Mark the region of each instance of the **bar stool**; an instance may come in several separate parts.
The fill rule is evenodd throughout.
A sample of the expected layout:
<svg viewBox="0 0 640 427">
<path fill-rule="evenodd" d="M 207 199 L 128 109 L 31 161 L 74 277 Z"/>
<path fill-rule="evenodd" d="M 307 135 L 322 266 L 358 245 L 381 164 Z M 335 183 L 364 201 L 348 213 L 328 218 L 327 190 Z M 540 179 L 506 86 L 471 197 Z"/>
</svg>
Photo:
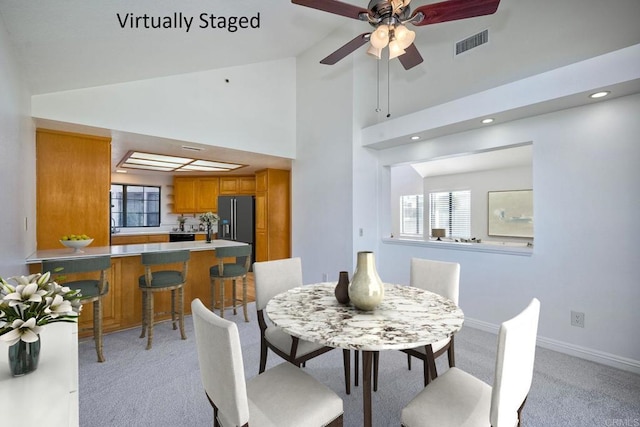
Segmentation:
<svg viewBox="0 0 640 427">
<path fill-rule="evenodd" d="M 49 271 L 57 277 L 58 284 L 68 287 L 73 290 L 79 289 L 81 294 L 80 303 L 84 304 L 93 303 L 93 332 L 98 362 L 104 362 L 102 332 L 102 299 L 108 292 L 108 286 L 107 273 L 111 266 L 111 261 L 110 256 L 97 256 L 99 257 L 80 258 L 64 260 L 44 260 L 42 263 L 42 272 Z M 100 274 L 99 279 L 84 279 L 69 281 L 65 281 L 65 274 L 99 272 Z"/>
<path fill-rule="evenodd" d="M 144 253 L 140 256 L 145 269 L 145 274 L 139 277 L 139 287 L 142 292 L 142 330 L 140 338 L 144 338 L 148 333 L 147 350 L 152 348 L 154 319 L 156 314 L 168 314 L 164 312 L 155 313 L 154 308 L 154 292 L 171 291 L 171 318 L 174 330 L 176 330 L 176 317 L 179 324 L 182 340 L 186 339 L 184 328 L 184 298 L 183 289 L 186 281 L 190 251 L 186 250 L 175 251 Z M 182 270 L 170 270 L 152 271 L 152 266 L 168 264 L 182 263 Z M 176 309 L 176 290 L 178 295 L 178 306 Z"/>
<path fill-rule="evenodd" d="M 224 318 L 225 286 L 225 279 L 232 279 L 232 291 L 233 313 L 237 315 L 236 304 L 237 300 L 236 295 L 236 280 L 242 278 L 243 288 L 242 302 L 245 321 L 249 322 L 247 307 L 247 276 L 250 266 L 252 249 L 251 245 L 244 245 L 242 246 L 216 247 L 215 252 L 218 263 L 210 268 L 211 300 L 211 309 L 214 310 L 215 300 L 215 283 L 219 281 L 220 309 L 220 317 Z M 224 263 L 224 258 L 235 257 L 236 263 Z M 245 257 L 244 264 L 238 259 L 242 257 Z"/>
</svg>

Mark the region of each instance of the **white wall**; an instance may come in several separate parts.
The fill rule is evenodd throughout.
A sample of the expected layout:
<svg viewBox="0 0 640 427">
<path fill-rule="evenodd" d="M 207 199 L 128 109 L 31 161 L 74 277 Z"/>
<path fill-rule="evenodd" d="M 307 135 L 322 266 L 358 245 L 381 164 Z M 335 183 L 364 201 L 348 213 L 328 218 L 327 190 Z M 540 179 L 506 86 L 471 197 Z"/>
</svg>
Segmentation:
<svg viewBox="0 0 640 427">
<path fill-rule="evenodd" d="M 30 114 L 30 94 L 22 73 L 14 57 L 8 35 L 0 19 L 0 151 L 0 207 L 0 221 L 2 233 L 0 240 L 0 277 L 6 278 L 15 275 L 27 273 L 24 259 L 35 250 L 35 131 Z"/>
<path fill-rule="evenodd" d="M 408 160 L 418 152 L 426 151 L 445 152 L 455 146 L 466 152 L 475 145 L 485 149 L 489 140 L 496 146 L 533 140 L 533 172 L 535 232 L 535 245 L 532 257 L 449 250 L 415 246 L 381 243 L 378 250 L 378 270 L 383 281 L 408 282 L 410 257 L 433 258 L 461 263 L 460 304 L 466 316 L 488 326 L 495 326 L 516 313 L 534 296 L 542 301 L 539 335 L 547 345 L 568 352 L 634 369 L 640 372 L 640 340 L 636 339 L 640 315 L 637 305 L 640 300 L 639 249 L 637 238 L 640 233 L 640 189 L 640 145 L 637 141 L 640 133 L 640 94 L 598 103 L 423 142 L 417 147 L 412 145 L 380 151 L 379 205 L 384 215 L 390 192 L 384 165 Z M 585 329 L 570 326 L 570 310 L 585 312 Z M 354 194 L 354 204 L 358 204 L 358 194 Z"/>
<path fill-rule="evenodd" d="M 466 190 L 471 190 L 471 237 L 484 240 L 511 241 L 527 242 L 534 240 L 527 238 L 515 238 L 488 236 L 488 191 L 533 189 L 532 167 L 514 167 L 487 171 L 480 171 L 471 173 L 446 175 L 424 178 L 425 209 L 425 221 L 428 221 L 428 210 L 426 206 L 428 199 L 428 194 L 432 192 Z"/>
<path fill-rule="evenodd" d="M 339 31 L 316 47 L 297 57 L 297 155 L 292 164 L 292 254 L 302 258 L 304 282 L 317 282 L 323 280 L 325 273 L 329 280 L 337 280 L 339 270 L 351 271 L 353 254 L 351 237 L 352 205 L 352 158 L 351 149 L 353 134 L 352 110 L 353 82 L 349 58 L 332 68 L 318 63 L 339 41 L 354 37 Z"/>
<path fill-rule="evenodd" d="M 133 133 L 211 145 L 290 158 L 295 157 L 295 96 L 295 58 L 279 60 L 229 68 L 103 86 L 34 96 L 32 110 L 34 117 Z"/>
</svg>

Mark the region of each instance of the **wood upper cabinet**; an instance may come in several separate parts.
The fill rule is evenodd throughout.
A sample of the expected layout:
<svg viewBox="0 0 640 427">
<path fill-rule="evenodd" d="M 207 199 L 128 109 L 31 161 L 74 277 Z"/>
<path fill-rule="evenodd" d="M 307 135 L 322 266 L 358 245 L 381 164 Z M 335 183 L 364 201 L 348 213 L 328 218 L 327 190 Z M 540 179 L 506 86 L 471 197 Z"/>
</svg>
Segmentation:
<svg viewBox="0 0 640 427">
<path fill-rule="evenodd" d="M 266 169 L 256 173 L 255 222 L 256 241 L 255 245 L 256 261 L 263 261 L 281 259 L 290 257 L 291 252 L 290 235 L 290 172 L 286 170 Z"/>
<path fill-rule="evenodd" d="M 188 177 L 174 177 L 174 212 L 179 213 L 194 213 L 196 208 L 195 199 L 195 194 L 196 190 L 195 185 L 195 179 Z"/>
<path fill-rule="evenodd" d="M 198 178 L 196 184 L 196 212 L 217 212 L 218 210 L 219 181 L 219 177 L 210 177 L 206 178 Z"/>
<path fill-rule="evenodd" d="M 174 213 L 192 213 L 217 212 L 217 200 L 219 193 L 219 177 L 174 177 Z"/>
<path fill-rule="evenodd" d="M 254 195 L 256 190 L 256 184 L 255 177 L 251 176 L 229 176 L 225 177 L 220 177 L 220 195 Z"/>
<path fill-rule="evenodd" d="M 111 151 L 110 138 L 106 138 L 72 133 L 38 129 L 36 133 L 36 236 L 38 249 L 64 249 L 59 240 L 61 236 L 69 234 L 86 234 L 95 240 L 90 246 L 109 246 L 110 222 L 109 214 L 111 171 Z"/>
</svg>

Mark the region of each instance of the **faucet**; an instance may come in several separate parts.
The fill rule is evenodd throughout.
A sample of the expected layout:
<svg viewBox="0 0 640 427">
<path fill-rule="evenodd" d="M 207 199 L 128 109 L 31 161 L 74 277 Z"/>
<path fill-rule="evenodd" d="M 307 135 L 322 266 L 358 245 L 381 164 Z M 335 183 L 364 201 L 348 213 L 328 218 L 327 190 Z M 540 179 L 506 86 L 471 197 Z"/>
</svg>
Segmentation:
<svg viewBox="0 0 640 427">
<path fill-rule="evenodd" d="M 117 228 L 116 227 L 116 223 L 114 218 L 112 216 L 111 221 L 111 234 L 114 234 L 118 232 Z"/>
</svg>

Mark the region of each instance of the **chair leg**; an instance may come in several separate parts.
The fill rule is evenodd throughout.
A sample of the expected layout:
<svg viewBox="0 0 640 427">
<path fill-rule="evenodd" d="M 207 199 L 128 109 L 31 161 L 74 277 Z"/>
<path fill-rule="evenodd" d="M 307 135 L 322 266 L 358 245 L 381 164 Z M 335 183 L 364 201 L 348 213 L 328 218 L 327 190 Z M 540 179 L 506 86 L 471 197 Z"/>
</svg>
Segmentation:
<svg viewBox="0 0 640 427">
<path fill-rule="evenodd" d="M 360 353 L 358 350 L 354 350 L 354 386 L 358 387 L 359 383 L 359 363 Z"/>
<path fill-rule="evenodd" d="M 454 341 L 454 337 L 452 336 L 450 340 L 449 347 L 447 351 L 448 360 L 449 364 L 449 367 L 455 367 L 455 362 Z"/>
<path fill-rule="evenodd" d="M 183 287 L 181 286 L 178 290 L 178 303 L 179 305 L 178 310 L 179 326 L 182 340 L 186 340 L 187 338 L 184 327 L 184 296 Z"/>
<path fill-rule="evenodd" d="M 267 358 L 267 350 L 268 350 L 265 338 L 263 336 L 261 339 L 260 366 L 259 364 L 259 374 L 261 374 L 265 371 Z"/>
<path fill-rule="evenodd" d="M 344 372 L 345 384 L 346 394 L 349 395 L 350 393 L 350 350 L 344 349 L 343 350 L 343 360 Z"/>
<path fill-rule="evenodd" d="M 147 323 L 146 319 L 147 311 L 147 292 L 143 290 L 142 291 L 142 327 L 141 334 L 139 338 L 144 338 L 146 333 Z"/>
<path fill-rule="evenodd" d="M 210 284 L 211 304 L 211 311 L 214 312 L 215 310 L 215 301 L 216 303 L 215 296 L 215 290 L 216 280 L 212 277 L 210 277 Z"/>
<path fill-rule="evenodd" d="M 171 290 L 171 314 L 172 324 L 173 330 L 177 330 L 176 320 L 178 320 L 177 317 L 177 313 L 175 305 L 175 298 L 176 290 Z"/>
<path fill-rule="evenodd" d="M 232 294 L 233 314 L 236 315 L 237 315 L 237 311 L 236 304 L 237 300 L 236 293 L 236 282 L 237 282 L 236 278 L 233 278 L 232 281 Z"/>
<path fill-rule="evenodd" d="M 334 419 L 331 423 L 326 426 L 328 427 L 343 427 L 343 415 L 340 415 L 338 418 Z"/>
<path fill-rule="evenodd" d="M 148 338 L 147 345 L 146 349 L 148 350 L 152 348 L 153 335 L 154 321 L 154 297 L 152 292 L 146 292 L 147 296 L 147 320 Z"/>
<path fill-rule="evenodd" d="M 220 318 L 224 318 L 225 297 L 225 286 L 224 279 L 220 279 L 219 281 L 220 291 L 219 290 L 220 296 Z"/>
<path fill-rule="evenodd" d="M 99 298 L 93 302 L 93 307 L 94 337 L 96 348 L 98 362 L 104 362 L 105 360 L 103 355 L 102 326 L 102 309 L 101 298 Z"/>
<path fill-rule="evenodd" d="M 518 422 L 517 427 L 521 427 L 522 421 L 522 412 L 526 402 L 528 395 L 527 395 L 519 408 L 517 412 L 518 416 Z"/>
<path fill-rule="evenodd" d="M 407 360 L 408 370 L 411 370 L 411 355 L 407 354 Z"/>
<path fill-rule="evenodd" d="M 243 290 L 242 288 L 243 294 L 243 300 L 242 302 L 243 306 L 243 310 L 245 321 L 245 322 L 249 322 L 248 312 L 247 305 L 247 278 L 245 274 L 243 277 Z"/>
<path fill-rule="evenodd" d="M 438 375 L 437 372 L 437 368 L 435 362 L 435 358 L 432 347 L 431 345 L 426 345 L 425 350 L 426 356 L 424 360 L 424 364 L 423 368 L 424 372 L 424 382 L 425 388 L 429 383 L 430 381 L 436 379 Z"/>
</svg>

